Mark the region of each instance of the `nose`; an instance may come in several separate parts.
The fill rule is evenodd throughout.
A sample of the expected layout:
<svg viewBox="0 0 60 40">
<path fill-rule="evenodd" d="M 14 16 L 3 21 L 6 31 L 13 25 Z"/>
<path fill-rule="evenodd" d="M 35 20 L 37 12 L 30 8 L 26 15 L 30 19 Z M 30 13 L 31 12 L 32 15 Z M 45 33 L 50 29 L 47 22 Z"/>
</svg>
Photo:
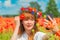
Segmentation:
<svg viewBox="0 0 60 40">
<path fill-rule="evenodd" d="M 31 20 L 28 20 L 28 24 L 32 23 L 31 22 Z"/>
</svg>

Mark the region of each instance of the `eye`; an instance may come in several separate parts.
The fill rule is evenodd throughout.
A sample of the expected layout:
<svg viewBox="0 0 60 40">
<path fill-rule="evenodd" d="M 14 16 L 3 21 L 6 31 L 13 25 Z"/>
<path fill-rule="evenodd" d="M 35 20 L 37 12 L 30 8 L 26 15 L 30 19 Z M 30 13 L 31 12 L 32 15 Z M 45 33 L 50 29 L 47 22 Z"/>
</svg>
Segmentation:
<svg viewBox="0 0 60 40">
<path fill-rule="evenodd" d="M 29 19 L 33 21 L 35 20 L 33 19 Z"/>
<path fill-rule="evenodd" d="M 27 18 L 23 20 L 27 21 L 29 19 Z"/>
</svg>

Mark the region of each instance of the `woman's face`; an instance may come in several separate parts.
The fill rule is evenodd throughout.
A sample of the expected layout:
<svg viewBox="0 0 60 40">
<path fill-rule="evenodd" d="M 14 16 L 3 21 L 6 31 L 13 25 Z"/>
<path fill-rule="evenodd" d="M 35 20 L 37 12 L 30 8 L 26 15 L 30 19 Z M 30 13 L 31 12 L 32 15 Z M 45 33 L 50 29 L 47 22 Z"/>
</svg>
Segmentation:
<svg viewBox="0 0 60 40">
<path fill-rule="evenodd" d="M 34 28 L 35 20 L 33 19 L 24 19 L 22 22 L 25 29 L 26 30 L 32 30 L 33 26 Z"/>
</svg>

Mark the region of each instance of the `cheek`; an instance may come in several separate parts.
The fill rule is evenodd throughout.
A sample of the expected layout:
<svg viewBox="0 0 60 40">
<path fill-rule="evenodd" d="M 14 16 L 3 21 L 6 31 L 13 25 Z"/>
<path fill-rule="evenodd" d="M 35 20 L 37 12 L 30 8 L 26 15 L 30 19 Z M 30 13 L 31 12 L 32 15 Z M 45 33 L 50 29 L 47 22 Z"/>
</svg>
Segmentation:
<svg viewBox="0 0 60 40">
<path fill-rule="evenodd" d="M 29 22 L 27 21 L 23 21 L 23 23 L 22 21 L 23 25 L 27 25 Z M 36 24 L 35 23 L 35 21 L 30 21 L 31 26 L 32 25 Z"/>
<path fill-rule="evenodd" d="M 34 22 L 36 21 L 31 21 L 32 24 L 36 23 Z"/>
<path fill-rule="evenodd" d="M 27 21 L 22 21 L 22 24 L 25 25 L 27 24 Z"/>
</svg>

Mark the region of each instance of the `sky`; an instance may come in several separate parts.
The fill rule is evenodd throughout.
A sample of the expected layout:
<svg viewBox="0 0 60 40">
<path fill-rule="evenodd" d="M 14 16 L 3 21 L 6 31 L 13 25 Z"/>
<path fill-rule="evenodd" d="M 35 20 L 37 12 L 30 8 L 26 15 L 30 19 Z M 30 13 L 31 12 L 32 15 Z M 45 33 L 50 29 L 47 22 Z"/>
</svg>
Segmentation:
<svg viewBox="0 0 60 40">
<path fill-rule="evenodd" d="M 24 6 L 22 7 L 27 7 L 31 5 L 29 4 L 31 1 L 35 1 L 38 2 L 38 3 L 41 7 L 42 11 L 45 12 L 47 5 L 49 1 L 50 0 L 0 0 L 0 15 L 14 15 L 19 13 L 21 7 Z M 55 0 L 55 1 L 57 5 L 58 10 L 60 13 L 60 0 Z"/>
</svg>

